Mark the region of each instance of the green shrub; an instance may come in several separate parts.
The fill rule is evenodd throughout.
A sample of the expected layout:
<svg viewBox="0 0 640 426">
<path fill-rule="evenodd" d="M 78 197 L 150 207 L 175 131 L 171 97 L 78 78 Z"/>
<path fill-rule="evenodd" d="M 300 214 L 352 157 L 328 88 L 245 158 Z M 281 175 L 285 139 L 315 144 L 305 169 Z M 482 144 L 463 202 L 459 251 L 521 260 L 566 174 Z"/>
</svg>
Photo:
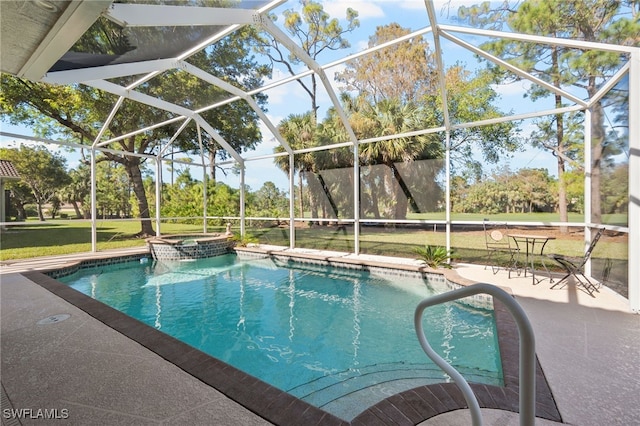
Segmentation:
<svg viewBox="0 0 640 426">
<path fill-rule="evenodd" d="M 234 234 L 231 240 L 235 242 L 237 247 L 245 247 L 250 244 L 254 244 L 259 242 L 259 240 L 255 237 L 247 233 L 243 238 L 240 234 Z"/>
</svg>

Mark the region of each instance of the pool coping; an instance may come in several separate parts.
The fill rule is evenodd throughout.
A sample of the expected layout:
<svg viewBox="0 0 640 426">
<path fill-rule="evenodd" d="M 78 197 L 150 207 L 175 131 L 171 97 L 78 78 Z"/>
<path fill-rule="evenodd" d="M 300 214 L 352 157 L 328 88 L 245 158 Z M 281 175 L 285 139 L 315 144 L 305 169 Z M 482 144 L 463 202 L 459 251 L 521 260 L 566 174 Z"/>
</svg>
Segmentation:
<svg viewBox="0 0 640 426">
<path fill-rule="evenodd" d="M 455 383 L 444 383 L 421 386 L 391 396 L 367 408 L 349 422 L 297 398 L 198 350 L 156 329 L 126 315 L 60 282 L 45 273 L 54 273 L 58 268 L 48 270 L 23 272 L 22 275 L 82 310 L 106 325 L 137 342 L 208 385 L 216 389 L 254 413 L 275 424 L 350 425 L 416 424 L 440 414 L 455 410 L 468 408 L 465 399 Z M 497 300 L 493 300 L 499 345 L 505 386 L 498 386 L 470 383 L 481 408 L 490 408 L 518 412 L 519 353 L 518 332 L 515 322 L 506 308 Z M 363 260 L 359 262 L 341 257 L 269 250 L 261 250 L 262 254 L 268 256 L 283 256 L 310 261 L 321 261 L 358 264 L 365 268 L 378 267 L 403 271 L 442 275 L 456 285 L 468 285 L 474 283 L 449 270 L 436 270 L 423 266 L 376 262 Z M 562 422 L 561 417 L 545 376 L 536 357 L 536 417 Z M 65 268 L 79 268 L 86 262 L 80 261 L 73 265 L 66 263 Z M 248 249 L 238 249 L 258 253 L 261 249 L 254 248 Z"/>
</svg>

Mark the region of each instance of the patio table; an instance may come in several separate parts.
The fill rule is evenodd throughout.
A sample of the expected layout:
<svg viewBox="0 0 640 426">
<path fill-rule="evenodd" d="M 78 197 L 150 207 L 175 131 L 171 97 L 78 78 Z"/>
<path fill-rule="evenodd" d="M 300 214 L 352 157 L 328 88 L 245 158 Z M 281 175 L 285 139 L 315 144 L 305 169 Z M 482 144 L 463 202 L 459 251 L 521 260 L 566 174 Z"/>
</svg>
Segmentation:
<svg viewBox="0 0 640 426">
<path fill-rule="evenodd" d="M 512 238 L 519 249 L 522 249 L 520 244 L 523 244 L 525 253 L 524 274 L 525 278 L 527 275 L 527 270 L 529 270 L 532 276 L 533 286 L 539 283 L 546 278 L 536 279 L 534 262 L 536 257 L 540 257 L 543 266 L 551 283 L 553 280 L 549 271 L 545 264 L 543 254 L 544 248 L 549 240 L 555 240 L 553 236 L 529 234 L 515 234 L 511 233 L 507 235 Z"/>
</svg>

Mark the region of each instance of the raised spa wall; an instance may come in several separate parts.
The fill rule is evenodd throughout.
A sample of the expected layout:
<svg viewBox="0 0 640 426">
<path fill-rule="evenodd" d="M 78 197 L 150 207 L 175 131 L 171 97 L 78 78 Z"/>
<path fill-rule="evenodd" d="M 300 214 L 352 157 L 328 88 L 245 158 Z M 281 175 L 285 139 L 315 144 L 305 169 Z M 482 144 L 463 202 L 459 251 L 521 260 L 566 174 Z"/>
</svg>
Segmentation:
<svg viewBox="0 0 640 426">
<path fill-rule="evenodd" d="M 206 258 L 221 255 L 230 252 L 236 243 L 227 235 L 221 234 L 196 234 L 192 235 L 171 235 L 151 238 L 147 239 L 147 244 L 154 260 L 167 261 L 174 261 Z"/>
</svg>

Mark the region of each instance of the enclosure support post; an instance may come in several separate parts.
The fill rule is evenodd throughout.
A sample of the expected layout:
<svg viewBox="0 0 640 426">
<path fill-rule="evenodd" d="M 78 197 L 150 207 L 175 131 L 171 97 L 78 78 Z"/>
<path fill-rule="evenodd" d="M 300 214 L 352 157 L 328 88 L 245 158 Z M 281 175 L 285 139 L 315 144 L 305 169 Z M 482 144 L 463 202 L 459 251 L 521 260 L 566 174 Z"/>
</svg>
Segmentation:
<svg viewBox="0 0 640 426">
<path fill-rule="evenodd" d="M 637 119 L 640 115 L 640 49 L 635 49 L 631 54 L 630 60 L 629 81 L 629 148 L 630 155 L 629 162 L 629 192 L 628 225 L 629 229 L 628 240 L 628 292 L 630 307 L 635 312 L 640 312 L 640 262 L 632 261 L 640 252 L 640 123 Z"/>
<path fill-rule="evenodd" d="M 289 225 L 290 233 L 289 244 L 289 248 L 291 249 L 295 248 L 295 208 L 294 210 L 295 202 L 295 197 L 294 164 L 294 156 L 293 152 L 288 154 L 289 164 L 289 216 L 290 220 Z M 300 211 L 301 215 L 304 213 Z"/>
<path fill-rule="evenodd" d="M 91 164 L 91 232 L 92 252 L 97 252 L 97 218 L 96 220 L 97 212 L 97 199 L 96 176 L 96 153 L 94 148 L 92 147 L 90 152 Z"/>
<path fill-rule="evenodd" d="M 155 187 L 156 193 L 156 219 L 155 217 L 156 225 L 156 236 L 160 237 L 161 233 L 161 198 L 162 176 L 162 163 L 160 154 L 159 152 L 156 162 L 156 183 Z"/>
<path fill-rule="evenodd" d="M 359 144 L 357 138 L 353 144 L 354 166 L 353 174 L 354 188 L 354 253 L 359 256 L 360 253 L 360 178 L 359 155 Z"/>
<path fill-rule="evenodd" d="M 591 123 L 592 117 L 590 109 L 585 109 L 584 114 L 585 114 L 584 127 L 584 175 L 585 179 L 584 186 L 584 220 L 585 224 L 584 231 L 584 244 L 583 253 L 589 245 L 591 240 L 591 228 L 590 226 L 592 222 L 592 206 L 591 202 L 592 198 L 592 146 Z M 585 265 L 585 273 L 589 276 L 591 276 L 591 259 L 589 259 Z M 599 196 L 599 194 L 594 195 Z"/>
<path fill-rule="evenodd" d="M 201 132 L 201 128 L 199 124 L 197 126 L 197 133 L 201 159 L 201 163 L 203 170 L 203 233 L 207 234 L 207 205 L 208 201 L 207 199 L 208 185 L 208 181 L 207 166 L 204 157 L 204 152 L 203 148 Z"/>
<path fill-rule="evenodd" d="M 241 237 L 245 237 L 245 220 L 246 222 L 245 215 L 245 164 L 244 162 L 240 164 L 240 233 Z"/>
<path fill-rule="evenodd" d="M 448 129 L 446 132 L 446 140 L 445 163 L 445 200 L 446 208 L 445 212 L 446 232 L 446 249 L 447 253 L 451 253 L 451 216 L 450 193 L 451 186 L 450 183 L 451 176 L 450 159 L 450 132 Z M 448 263 L 451 263 L 451 258 L 449 256 Z"/>
</svg>

